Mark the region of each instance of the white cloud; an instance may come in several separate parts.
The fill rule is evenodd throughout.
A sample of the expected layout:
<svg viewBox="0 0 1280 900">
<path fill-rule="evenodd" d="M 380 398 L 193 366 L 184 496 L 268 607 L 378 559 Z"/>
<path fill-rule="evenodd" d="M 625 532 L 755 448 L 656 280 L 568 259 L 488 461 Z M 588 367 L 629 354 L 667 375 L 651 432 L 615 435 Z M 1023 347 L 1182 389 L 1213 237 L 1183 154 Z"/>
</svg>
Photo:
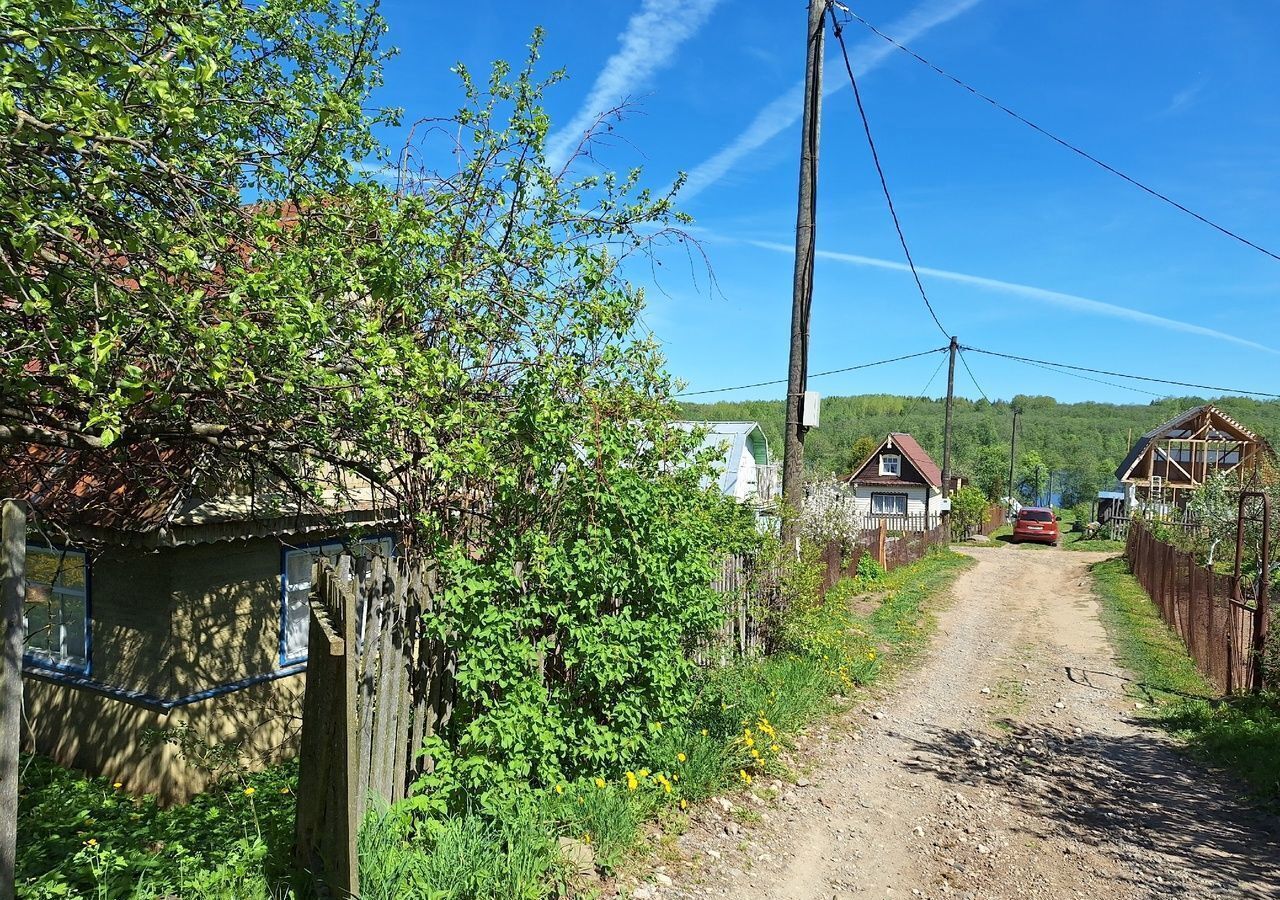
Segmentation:
<svg viewBox="0 0 1280 900">
<path fill-rule="evenodd" d="M 1277 350 L 1262 344 L 1213 329 L 1191 323 L 1165 317 L 1106 302 L 1023 284 L 953 271 L 917 266 L 916 269 L 921 275 L 1036 300 L 1073 311 L 1126 320 L 1169 330 L 1202 336 L 1274 354 L 1280 354 Z M 855 265 L 908 272 L 910 268 L 906 263 L 826 250 L 817 250 L 816 257 Z M 795 248 L 781 243 L 747 240 L 746 244 L 780 253 L 793 254 Z"/>
<path fill-rule="evenodd" d="M 804 84 L 801 79 L 786 92 L 761 109 L 749 126 L 722 149 L 690 171 L 688 181 L 681 193 L 681 201 L 687 201 L 718 181 L 744 158 L 797 121 L 802 113 Z M 883 30 L 901 43 L 908 43 L 977 5 L 982 0 L 935 0 L 922 5 Z M 850 57 L 856 77 L 862 77 L 877 68 L 892 55 L 901 51 L 881 38 L 872 36 L 851 48 Z M 829 62 L 824 70 L 824 97 L 849 86 L 842 60 Z"/>
<path fill-rule="evenodd" d="M 587 97 L 571 121 L 548 139 L 546 155 L 552 168 L 559 168 L 568 158 L 597 117 L 626 98 L 658 71 L 667 65 L 681 44 L 698 32 L 719 0 L 644 0 L 642 8 L 631 17 L 624 32 L 619 36 L 620 48 L 606 62 Z"/>
</svg>

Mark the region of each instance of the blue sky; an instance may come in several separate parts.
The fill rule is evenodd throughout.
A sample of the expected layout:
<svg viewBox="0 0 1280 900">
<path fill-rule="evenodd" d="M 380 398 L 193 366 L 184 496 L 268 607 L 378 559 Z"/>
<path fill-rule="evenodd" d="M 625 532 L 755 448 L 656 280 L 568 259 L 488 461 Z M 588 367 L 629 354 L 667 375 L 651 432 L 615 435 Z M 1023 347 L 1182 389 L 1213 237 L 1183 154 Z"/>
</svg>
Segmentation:
<svg viewBox="0 0 1280 900">
<path fill-rule="evenodd" d="M 1080 365 L 1280 393 L 1280 262 L 1240 245 L 1055 145 L 938 76 L 852 22 L 845 30 L 877 144 L 912 251 L 940 318 L 962 343 Z M 536 24 L 546 27 L 546 68 L 566 67 L 571 78 L 547 96 L 548 111 L 566 139 L 603 104 L 629 97 L 634 104 L 614 144 L 596 155 L 610 169 L 644 166 L 647 184 L 663 188 L 680 170 L 693 173 L 681 207 L 692 215 L 719 285 L 716 291 L 678 255 L 668 254 L 658 279 L 637 271 L 649 299 L 648 324 L 663 342 L 671 369 L 695 391 L 786 377 L 805 13 L 805 1 L 645 0 L 503 4 L 481 1 L 469 4 L 383 3 L 398 57 L 389 64 L 380 102 L 405 107 L 407 120 L 451 112 L 459 97 L 450 67 L 459 60 L 482 72 L 495 57 L 518 61 Z M 1056 133 L 1265 247 L 1280 252 L 1280 103 L 1280 20 L 1271 4 L 1229 0 L 1207 6 L 1182 0 L 1056 3 L 1017 0 L 862 0 L 855 11 L 927 58 Z M 828 40 L 821 144 L 817 271 L 812 316 L 811 373 L 911 353 L 946 343 L 926 312 L 902 260 L 834 41 Z M 977 380 L 991 398 L 1041 392 L 1065 400 L 1144 402 L 1151 396 L 970 353 Z M 877 392 L 920 394 L 939 360 L 926 358 L 810 381 L 825 395 Z M 723 399 L 782 397 L 780 385 L 712 396 Z M 961 369 L 956 392 L 980 395 Z M 946 391 L 942 372 L 927 393 Z"/>
</svg>

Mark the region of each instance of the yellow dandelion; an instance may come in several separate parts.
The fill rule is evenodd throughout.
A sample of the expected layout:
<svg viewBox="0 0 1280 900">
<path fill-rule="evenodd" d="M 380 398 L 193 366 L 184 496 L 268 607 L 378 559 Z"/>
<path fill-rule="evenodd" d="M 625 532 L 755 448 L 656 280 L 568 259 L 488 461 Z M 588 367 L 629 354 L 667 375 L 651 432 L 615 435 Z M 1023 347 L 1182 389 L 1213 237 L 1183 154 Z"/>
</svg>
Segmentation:
<svg viewBox="0 0 1280 900">
<path fill-rule="evenodd" d="M 640 769 L 638 772 L 638 777 L 642 779 L 647 778 L 650 774 L 650 770 L 646 769 Z"/>
<path fill-rule="evenodd" d="M 98 845 L 98 841 L 94 838 L 90 838 L 84 842 L 85 846 L 90 847 L 95 847 Z"/>
<path fill-rule="evenodd" d="M 680 809 L 688 809 L 688 803 L 686 799 L 680 799 Z"/>
<path fill-rule="evenodd" d="M 281 795 L 286 795 L 290 793 L 290 789 L 287 787 L 282 787 L 279 792 Z"/>
<path fill-rule="evenodd" d="M 660 722 L 655 722 L 653 724 L 654 730 L 661 731 L 664 725 Z"/>
<path fill-rule="evenodd" d="M 120 789 L 123 787 L 123 783 L 118 781 L 113 784 L 114 789 Z"/>
<path fill-rule="evenodd" d="M 749 785 L 753 780 L 751 775 L 744 770 L 740 770 L 740 777 L 743 782 Z"/>
<path fill-rule="evenodd" d="M 678 782 L 680 777 L 678 773 L 672 775 L 674 781 Z"/>
<path fill-rule="evenodd" d="M 870 661 L 874 661 L 876 658 L 876 654 L 874 651 L 870 651 L 866 654 L 866 658 Z"/>
<path fill-rule="evenodd" d="M 685 753 L 679 752 L 676 757 L 679 762 L 683 763 L 687 761 L 687 757 Z"/>
<path fill-rule="evenodd" d="M 593 780 L 597 788 L 602 789 L 606 787 L 606 782 L 602 777 L 597 777 Z"/>
<path fill-rule="evenodd" d="M 773 744 L 770 748 L 771 751 L 775 753 L 779 752 L 781 748 L 778 744 Z"/>
<path fill-rule="evenodd" d="M 562 795 L 565 789 L 563 784 L 557 783 L 554 789 L 557 794 Z"/>
<path fill-rule="evenodd" d="M 589 846 L 592 842 L 592 838 L 590 832 L 583 834 L 582 841 Z"/>
<path fill-rule="evenodd" d="M 709 733 L 708 729 L 704 728 L 705 729 L 701 729 L 701 735 L 705 737 L 709 735 Z"/>
<path fill-rule="evenodd" d="M 635 791 L 638 787 L 639 782 L 635 774 L 628 770 L 625 774 L 628 790 Z"/>
<path fill-rule="evenodd" d="M 246 797 L 252 797 L 256 793 L 256 789 L 251 786 L 245 788 L 243 792 Z"/>
</svg>

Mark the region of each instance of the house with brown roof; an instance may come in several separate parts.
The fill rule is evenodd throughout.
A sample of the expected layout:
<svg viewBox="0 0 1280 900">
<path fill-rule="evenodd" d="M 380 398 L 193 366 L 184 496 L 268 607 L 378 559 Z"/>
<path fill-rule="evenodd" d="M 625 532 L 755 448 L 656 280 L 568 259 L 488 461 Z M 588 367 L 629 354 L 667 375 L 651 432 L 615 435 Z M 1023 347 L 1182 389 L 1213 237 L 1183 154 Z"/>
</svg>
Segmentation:
<svg viewBox="0 0 1280 900">
<path fill-rule="evenodd" d="M 880 445 L 844 482 L 852 491 L 857 512 L 866 520 L 886 520 L 891 528 L 903 529 L 910 518 L 934 527 L 942 511 L 942 474 L 940 468 L 911 435 L 904 433 L 890 433 Z"/>
<path fill-rule="evenodd" d="M 1265 468 L 1274 464 L 1275 452 L 1266 441 L 1212 404 L 1206 404 L 1183 412 L 1140 436 L 1116 471 L 1116 476 L 1123 485 L 1127 510 L 1150 508 L 1164 511 L 1184 508 L 1193 490 L 1216 474 L 1227 475 L 1236 487 L 1244 487 L 1260 478 Z"/>
<path fill-rule="evenodd" d="M 182 800 L 204 787 L 208 775 L 190 763 L 177 744 L 154 736 L 182 734 L 205 744 L 233 744 L 246 765 L 262 766 L 295 753 L 306 670 L 312 564 L 320 555 L 335 556 L 345 545 L 359 556 L 394 553 L 393 540 L 372 493 L 347 484 L 342 501 L 290 496 L 265 485 L 232 485 L 205 476 L 210 461 L 204 452 L 187 447 L 94 451 L 23 447 L 0 462 L 0 495 L 24 499 L 31 509 L 24 614 L 24 745 L 67 766 L 107 775 L 137 793 L 154 793 L 165 801 Z"/>
</svg>

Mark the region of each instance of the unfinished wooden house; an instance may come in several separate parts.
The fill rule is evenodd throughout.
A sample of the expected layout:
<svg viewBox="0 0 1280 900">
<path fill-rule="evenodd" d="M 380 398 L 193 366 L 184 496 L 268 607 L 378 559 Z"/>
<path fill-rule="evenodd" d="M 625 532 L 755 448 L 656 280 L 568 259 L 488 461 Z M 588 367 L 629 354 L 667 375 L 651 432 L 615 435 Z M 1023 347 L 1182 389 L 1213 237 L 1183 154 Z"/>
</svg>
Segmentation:
<svg viewBox="0 0 1280 900">
<path fill-rule="evenodd" d="M 1256 481 L 1275 456 L 1271 447 L 1262 439 L 1214 406 L 1207 404 L 1184 412 L 1144 434 L 1136 441 L 1116 473 L 1124 488 L 1126 510 L 1132 512 L 1135 508 L 1167 511 L 1184 508 L 1193 490 L 1214 474 L 1226 473 L 1241 487 Z"/>
</svg>

